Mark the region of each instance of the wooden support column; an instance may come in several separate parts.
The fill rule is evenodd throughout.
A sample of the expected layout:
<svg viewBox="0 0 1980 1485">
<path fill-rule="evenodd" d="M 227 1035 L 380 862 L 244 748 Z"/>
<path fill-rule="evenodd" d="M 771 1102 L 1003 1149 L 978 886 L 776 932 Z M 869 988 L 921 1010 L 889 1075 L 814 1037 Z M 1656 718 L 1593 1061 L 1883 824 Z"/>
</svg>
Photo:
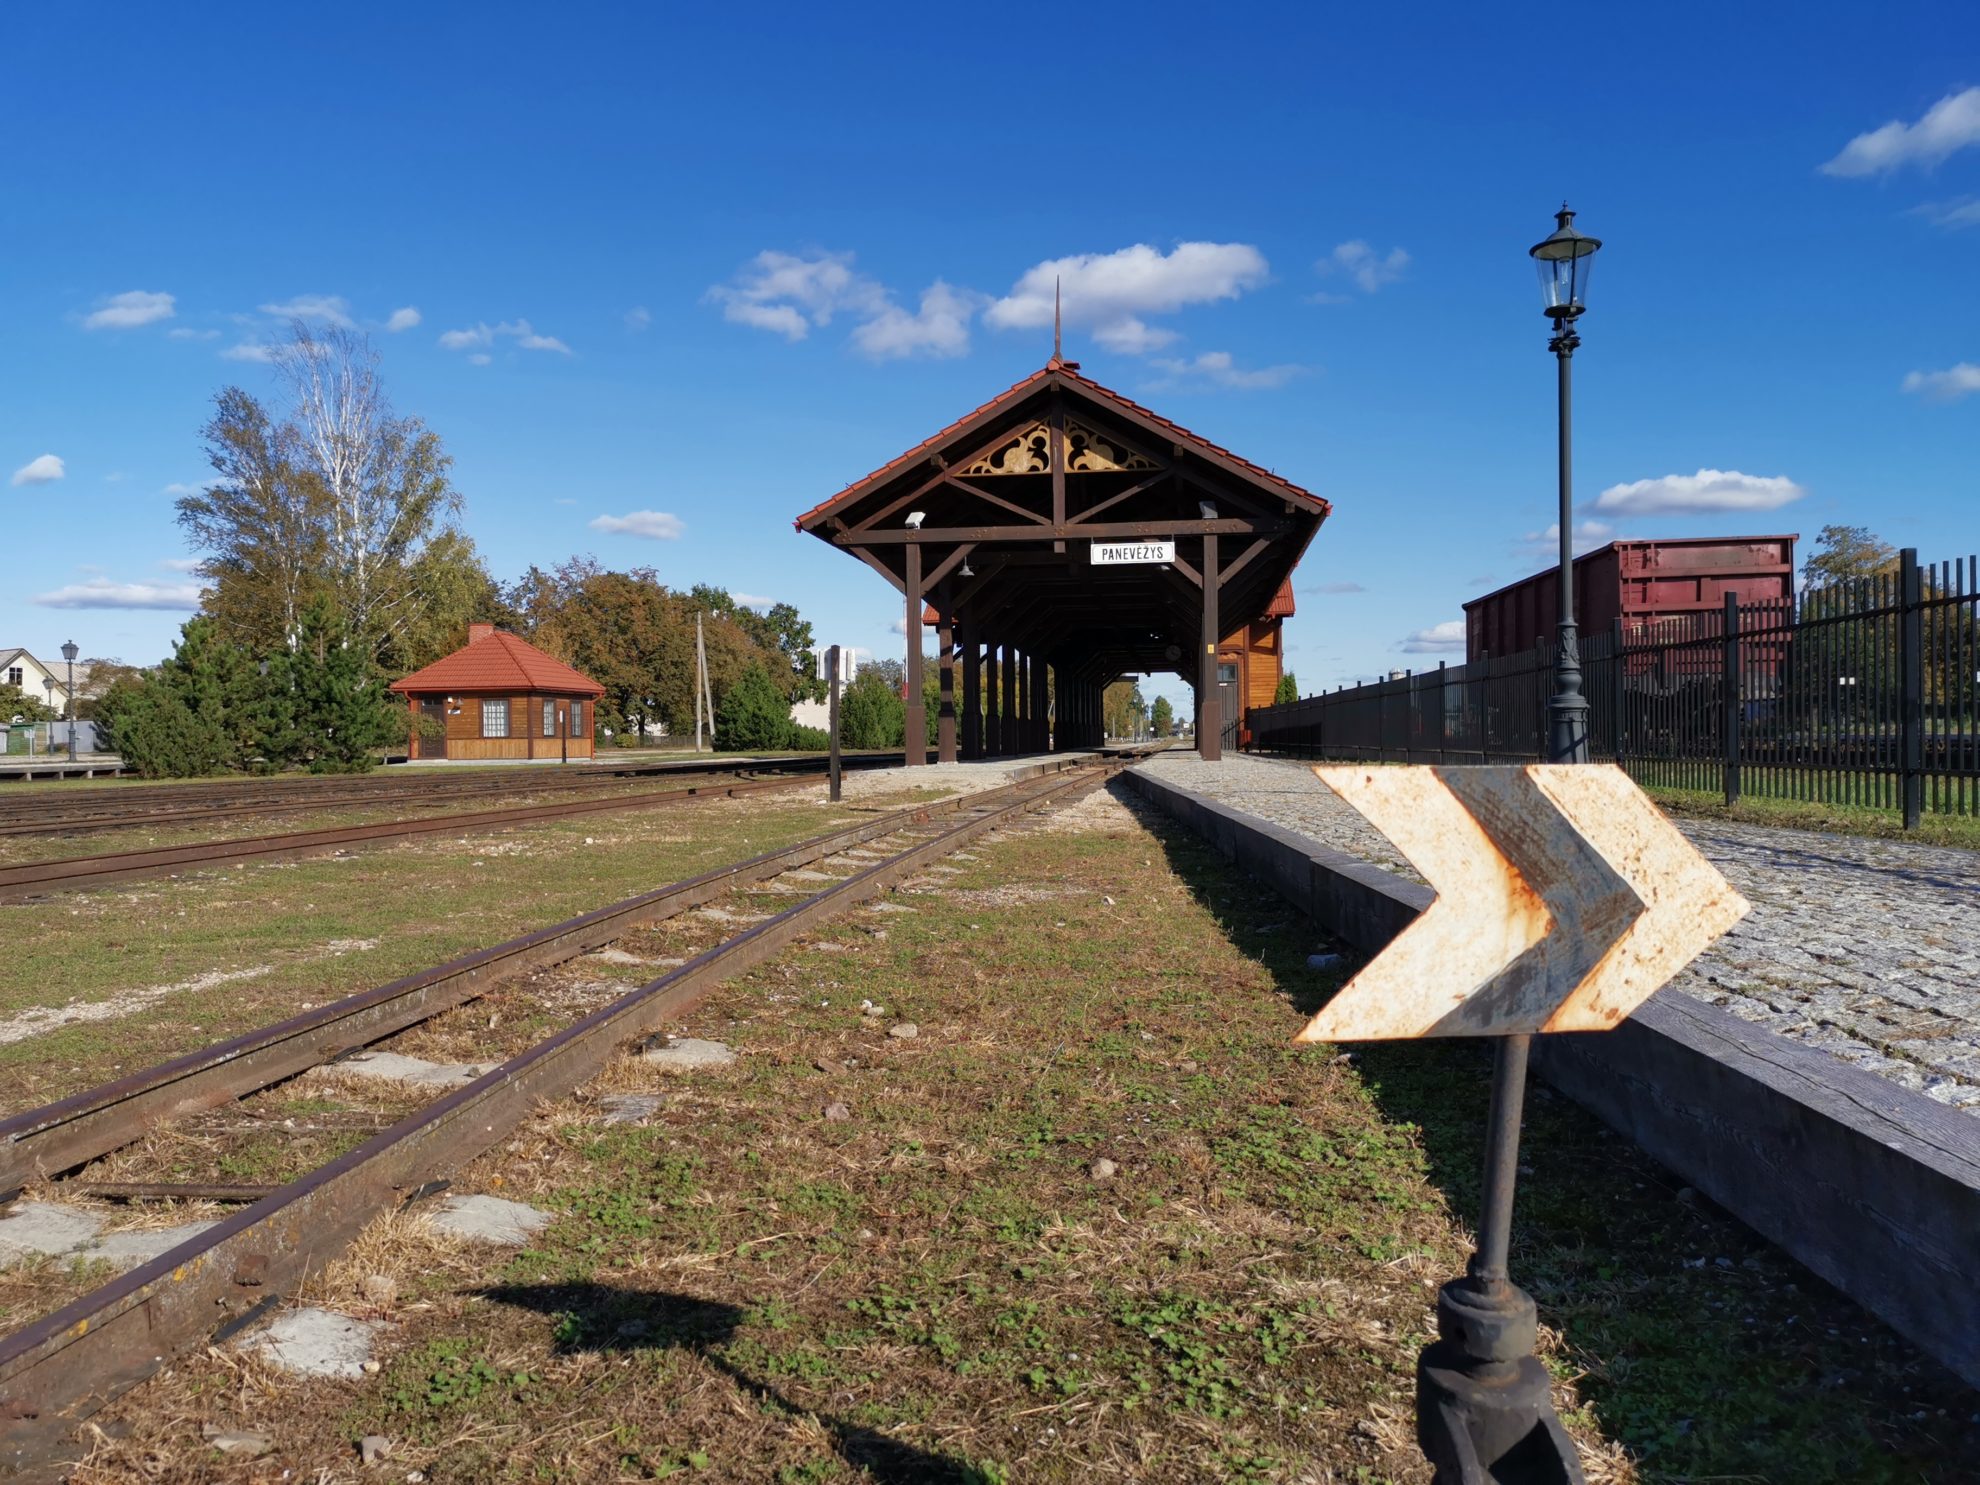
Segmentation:
<svg viewBox="0 0 1980 1485">
<path fill-rule="evenodd" d="M 906 547 L 905 610 L 906 655 L 905 660 L 905 762 L 909 767 L 926 763 L 926 720 L 923 694 L 922 623 L 924 603 L 921 552 L 919 541 L 910 541 Z"/>
<path fill-rule="evenodd" d="M 943 763 L 958 762 L 957 743 L 954 643 L 955 627 L 950 587 L 945 580 L 938 590 L 938 673 L 939 703 L 937 741 L 937 761 Z"/>
<path fill-rule="evenodd" d="M 966 761 L 981 757 L 982 698 L 981 683 L 981 664 L 974 624 L 963 613 L 957 616 L 956 638 L 961 651 L 960 662 L 963 668 L 960 755 Z"/>
<path fill-rule="evenodd" d="M 1005 756 L 1015 754 L 1020 746 L 1017 730 L 1015 704 L 1016 680 L 1014 647 L 1007 642 L 1001 645 L 999 701 L 1000 727 L 1000 753 Z"/>
<path fill-rule="evenodd" d="M 1199 655 L 1198 738 L 1199 756 L 1205 761 L 1219 761 L 1221 756 L 1222 711 L 1218 681 L 1218 647 L 1221 639 L 1219 608 L 1220 575 L 1217 533 L 1209 532 L 1204 535 L 1202 578 L 1202 648 Z"/>
<path fill-rule="evenodd" d="M 1029 699 L 1029 668 L 1030 658 L 1028 654 L 1020 652 L 1015 658 L 1016 671 L 1013 688 L 1015 700 L 1015 737 L 1012 752 L 1022 754 L 1030 750 L 1027 726 Z"/>
<path fill-rule="evenodd" d="M 999 669 L 997 645 L 993 641 L 985 647 L 984 700 L 985 715 L 984 748 L 985 756 L 996 758 L 1002 753 L 1002 687 Z"/>
</svg>

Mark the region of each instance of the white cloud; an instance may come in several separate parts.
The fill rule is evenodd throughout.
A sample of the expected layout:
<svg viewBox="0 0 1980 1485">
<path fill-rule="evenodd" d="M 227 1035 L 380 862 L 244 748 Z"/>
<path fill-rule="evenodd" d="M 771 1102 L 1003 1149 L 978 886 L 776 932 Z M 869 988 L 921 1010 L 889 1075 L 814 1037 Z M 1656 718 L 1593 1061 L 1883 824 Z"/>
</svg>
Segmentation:
<svg viewBox="0 0 1980 1485">
<path fill-rule="evenodd" d="M 654 511 L 634 511 L 622 516 L 602 515 L 589 522 L 591 528 L 603 532 L 659 540 L 677 540 L 684 532 L 683 523 L 673 514 Z"/>
<path fill-rule="evenodd" d="M 1269 263 L 1256 247 L 1240 243 L 1183 242 L 1166 254 L 1145 243 L 1102 254 L 1080 254 L 1042 262 L 1025 271 L 1007 295 L 995 301 L 984 314 L 985 322 L 997 329 L 1043 329 L 1053 323 L 1056 286 L 1065 324 L 1090 328 L 1096 341 L 1108 349 L 1142 354 L 1174 339 L 1172 332 L 1147 327 L 1144 316 L 1174 313 L 1188 306 L 1235 298 L 1267 282 Z"/>
<path fill-rule="evenodd" d="M 1464 651 L 1466 644 L 1466 628 L 1464 619 L 1455 619 L 1410 633 L 1397 647 L 1405 653 L 1447 653 Z"/>
<path fill-rule="evenodd" d="M 1612 523 L 1593 519 L 1582 519 L 1575 522 L 1573 530 L 1573 550 L 1578 554 L 1594 549 L 1615 538 L 1617 528 Z M 1543 530 L 1526 533 L 1524 539 L 1526 543 L 1548 553 L 1558 552 L 1559 524 L 1556 520 Z"/>
<path fill-rule="evenodd" d="M 354 323 L 350 315 L 348 303 L 341 296 L 306 294 L 296 296 L 284 302 L 263 304 L 259 307 L 263 313 L 286 319 L 318 320 L 341 328 L 352 328 Z"/>
<path fill-rule="evenodd" d="M 889 633 L 905 637 L 906 633 L 906 624 L 904 616 L 898 616 L 891 620 L 888 626 Z"/>
<path fill-rule="evenodd" d="M 803 256 L 768 249 L 758 254 L 729 284 L 712 287 L 704 297 L 723 306 L 724 317 L 729 321 L 782 334 L 793 342 L 807 338 L 811 328 L 828 325 L 835 314 L 845 312 L 872 319 L 890 308 L 885 287 L 853 269 L 854 254 L 818 252 Z"/>
<path fill-rule="evenodd" d="M 1980 365 L 1963 362 L 1941 371 L 1925 372 L 1913 371 L 1906 376 L 1902 385 L 1904 391 L 1921 395 L 1931 402 L 1950 402 L 1980 391 Z"/>
<path fill-rule="evenodd" d="M 163 570 L 181 573 L 192 573 L 197 571 L 201 565 L 201 559 L 191 558 L 162 559 L 157 565 Z"/>
<path fill-rule="evenodd" d="M 469 364 L 477 366 L 486 366 L 492 363 L 492 356 L 486 353 L 474 353 L 467 357 Z"/>
<path fill-rule="evenodd" d="M 776 602 L 775 598 L 732 591 L 729 596 L 740 606 L 755 610 L 763 610 L 774 606 Z"/>
<path fill-rule="evenodd" d="M 1094 338 L 1103 348 L 1119 354 L 1144 355 L 1167 346 L 1179 338 L 1177 332 L 1148 325 L 1136 316 L 1128 316 L 1095 328 Z"/>
<path fill-rule="evenodd" d="M 1773 510 L 1804 497 L 1806 490 L 1785 476 L 1761 477 L 1704 467 L 1692 475 L 1671 475 L 1615 485 L 1601 491 L 1592 509 L 1625 517 L 1665 514 L 1689 514 Z"/>
<path fill-rule="evenodd" d="M 1339 595 L 1363 593 L 1368 590 L 1362 585 L 1352 581 L 1335 581 L 1299 588 L 1298 592 L 1321 595 Z"/>
<path fill-rule="evenodd" d="M 99 306 L 84 318 L 83 325 L 87 330 L 135 328 L 172 317 L 175 312 L 175 296 L 169 293 L 130 291 L 99 300 Z"/>
<path fill-rule="evenodd" d="M 181 326 L 170 329 L 167 333 L 169 339 L 185 341 L 205 341 L 217 339 L 221 333 L 216 329 L 197 329 L 190 327 Z"/>
<path fill-rule="evenodd" d="M 1859 177 L 1887 173 L 1908 164 L 1932 167 L 1962 148 L 1980 144 L 1980 86 L 1943 97 L 1913 125 L 1894 120 L 1850 140 L 1839 154 L 1820 167 L 1823 173 L 1841 177 Z"/>
<path fill-rule="evenodd" d="M 16 487 L 54 482 L 63 479 L 66 471 L 63 459 L 53 454 L 44 454 L 33 459 L 15 471 L 11 479 L 11 485 Z"/>
<path fill-rule="evenodd" d="M 851 336 L 856 347 L 873 359 L 897 359 L 922 354 L 943 358 L 963 355 L 969 350 L 969 322 L 982 298 L 956 289 L 939 279 L 922 293 L 919 311 L 912 314 L 892 302 L 857 327 Z"/>
<path fill-rule="evenodd" d="M 389 333 L 399 333 L 417 327 L 422 321 L 422 315 L 416 307 L 406 306 L 393 311 L 386 322 L 385 327 Z"/>
<path fill-rule="evenodd" d="M 884 285 L 854 269 L 854 254 L 817 251 L 803 255 L 768 250 L 757 255 L 728 284 L 711 287 L 703 298 L 722 306 L 725 320 L 780 335 L 792 343 L 807 339 L 813 329 L 828 326 L 837 315 L 857 319 L 851 342 L 862 354 L 879 361 L 917 356 L 954 357 L 969 351 L 969 324 L 985 297 L 938 279 L 921 293 L 918 310 L 904 309 Z"/>
<path fill-rule="evenodd" d="M 513 339 L 521 349 L 551 351 L 566 355 L 572 355 L 571 347 L 557 338 L 536 332 L 528 320 L 498 322 L 494 326 L 481 321 L 471 327 L 443 332 L 438 339 L 439 346 L 452 350 L 489 350 L 498 338 Z M 473 364 L 489 364 L 486 355 L 480 358 L 470 357 Z"/>
<path fill-rule="evenodd" d="M 183 496 L 201 494 L 211 487 L 212 481 L 200 481 L 198 482 L 172 482 L 163 487 L 161 494 L 175 499 Z"/>
<path fill-rule="evenodd" d="M 1222 387 L 1241 390 L 1256 390 L 1277 388 L 1308 369 L 1296 364 L 1283 364 L 1251 369 L 1239 368 L 1229 352 L 1203 352 L 1192 359 L 1155 358 L 1153 364 L 1167 373 L 1175 380 L 1200 379 Z"/>
<path fill-rule="evenodd" d="M 1364 293 L 1373 294 L 1383 287 L 1400 279 L 1411 261 L 1410 253 L 1398 246 L 1385 255 L 1380 255 L 1364 240 L 1356 239 L 1338 244 L 1329 258 L 1320 260 L 1316 265 L 1317 271 L 1326 274 L 1337 272 L 1346 274 Z M 1314 296 L 1324 302 L 1333 302 L 1336 296 Z"/>
<path fill-rule="evenodd" d="M 652 318 L 651 311 L 644 306 L 636 306 L 624 313 L 623 319 L 627 328 L 636 332 L 644 331 L 651 326 Z"/>
<path fill-rule="evenodd" d="M 1943 228 L 1954 229 L 1980 225 L 1980 197 L 1968 196 L 1945 201 L 1924 203 L 1911 209 L 1910 214 L 1922 216 L 1935 225 Z"/>
<path fill-rule="evenodd" d="M 243 341 L 227 348 L 219 353 L 223 359 L 245 362 L 267 364 L 273 360 L 273 348 L 266 344 Z"/>
<path fill-rule="evenodd" d="M 31 597 L 30 602 L 40 606 L 65 609 L 137 609 L 187 611 L 199 607 L 199 586 L 193 583 L 149 582 L 120 583 L 106 578 L 99 577 Z"/>
</svg>

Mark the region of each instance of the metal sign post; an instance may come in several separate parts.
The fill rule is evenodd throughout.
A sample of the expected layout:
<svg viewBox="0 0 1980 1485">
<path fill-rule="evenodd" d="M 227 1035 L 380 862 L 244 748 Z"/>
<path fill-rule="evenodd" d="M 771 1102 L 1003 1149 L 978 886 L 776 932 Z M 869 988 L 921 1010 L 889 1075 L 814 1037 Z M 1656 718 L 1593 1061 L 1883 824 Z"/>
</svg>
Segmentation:
<svg viewBox="0 0 1980 1485">
<path fill-rule="evenodd" d="M 1325 1006 L 1296 1040 L 1307 1043 L 1451 1036 L 1492 1036 L 1497 1042 L 1478 1245 L 1464 1276 L 1442 1286 L 1437 1307 L 1439 1339 L 1423 1350 L 1418 1365 L 1418 1439 L 1441 1485 L 1583 1485 L 1576 1453 L 1552 1406 L 1548 1373 L 1534 1352 L 1538 1323 L 1533 1300 L 1510 1281 L 1508 1258 L 1526 1069 L 1533 1034 L 1610 1030 L 1749 911 L 1748 905 L 1618 768 L 1584 763 L 1486 767 L 1316 767 L 1313 772 L 1397 846 L 1439 894 L 1430 907 Z"/>
<path fill-rule="evenodd" d="M 828 727 L 829 734 L 828 795 L 830 802 L 840 802 L 842 789 L 842 763 L 840 733 L 840 683 L 841 649 L 836 644 L 827 650 L 827 665 L 829 694 Z"/>
</svg>

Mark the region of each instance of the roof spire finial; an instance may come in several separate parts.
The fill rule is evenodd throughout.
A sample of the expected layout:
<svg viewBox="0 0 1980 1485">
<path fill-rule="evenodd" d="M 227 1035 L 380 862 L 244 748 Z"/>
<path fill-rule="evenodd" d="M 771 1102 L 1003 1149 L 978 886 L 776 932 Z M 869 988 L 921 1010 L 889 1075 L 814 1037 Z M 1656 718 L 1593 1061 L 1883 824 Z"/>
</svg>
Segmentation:
<svg viewBox="0 0 1980 1485">
<path fill-rule="evenodd" d="M 1062 362 L 1062 341 L 1060 291 L 1060 279 L 1055 274 L 1054 327 L 1054 340 L 1052 360 L 1055 364 Z"/>
</svg>

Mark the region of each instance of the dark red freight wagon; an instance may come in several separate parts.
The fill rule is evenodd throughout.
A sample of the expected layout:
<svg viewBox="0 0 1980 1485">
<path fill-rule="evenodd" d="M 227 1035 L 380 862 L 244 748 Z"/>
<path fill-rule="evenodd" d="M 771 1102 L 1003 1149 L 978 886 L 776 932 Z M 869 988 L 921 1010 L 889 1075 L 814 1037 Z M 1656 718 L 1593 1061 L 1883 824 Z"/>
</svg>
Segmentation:
<svg viewBox="0 0 1980 1485">
<path fill-rule="evenodd" d="M 1675 538 L 1616 541 L 1576 559 L 1574 607 L 1581 634 L 1607 633 L 1620 617 L 1626 645 L 1645 644 L 1663 637 L 1689 638 L 1697 622 L 1688 616 L 1723 612 L 1726 594 L 1736 594 L 1741 607 L 1780 607 L 1792 600 L 1795 535 L 1747 537 Z M 1557 621 L 1557 573 L 1552 567 L 1465 604 L 1468 662 L 1520 653 L 1553 642 Z"/>
</svg>

